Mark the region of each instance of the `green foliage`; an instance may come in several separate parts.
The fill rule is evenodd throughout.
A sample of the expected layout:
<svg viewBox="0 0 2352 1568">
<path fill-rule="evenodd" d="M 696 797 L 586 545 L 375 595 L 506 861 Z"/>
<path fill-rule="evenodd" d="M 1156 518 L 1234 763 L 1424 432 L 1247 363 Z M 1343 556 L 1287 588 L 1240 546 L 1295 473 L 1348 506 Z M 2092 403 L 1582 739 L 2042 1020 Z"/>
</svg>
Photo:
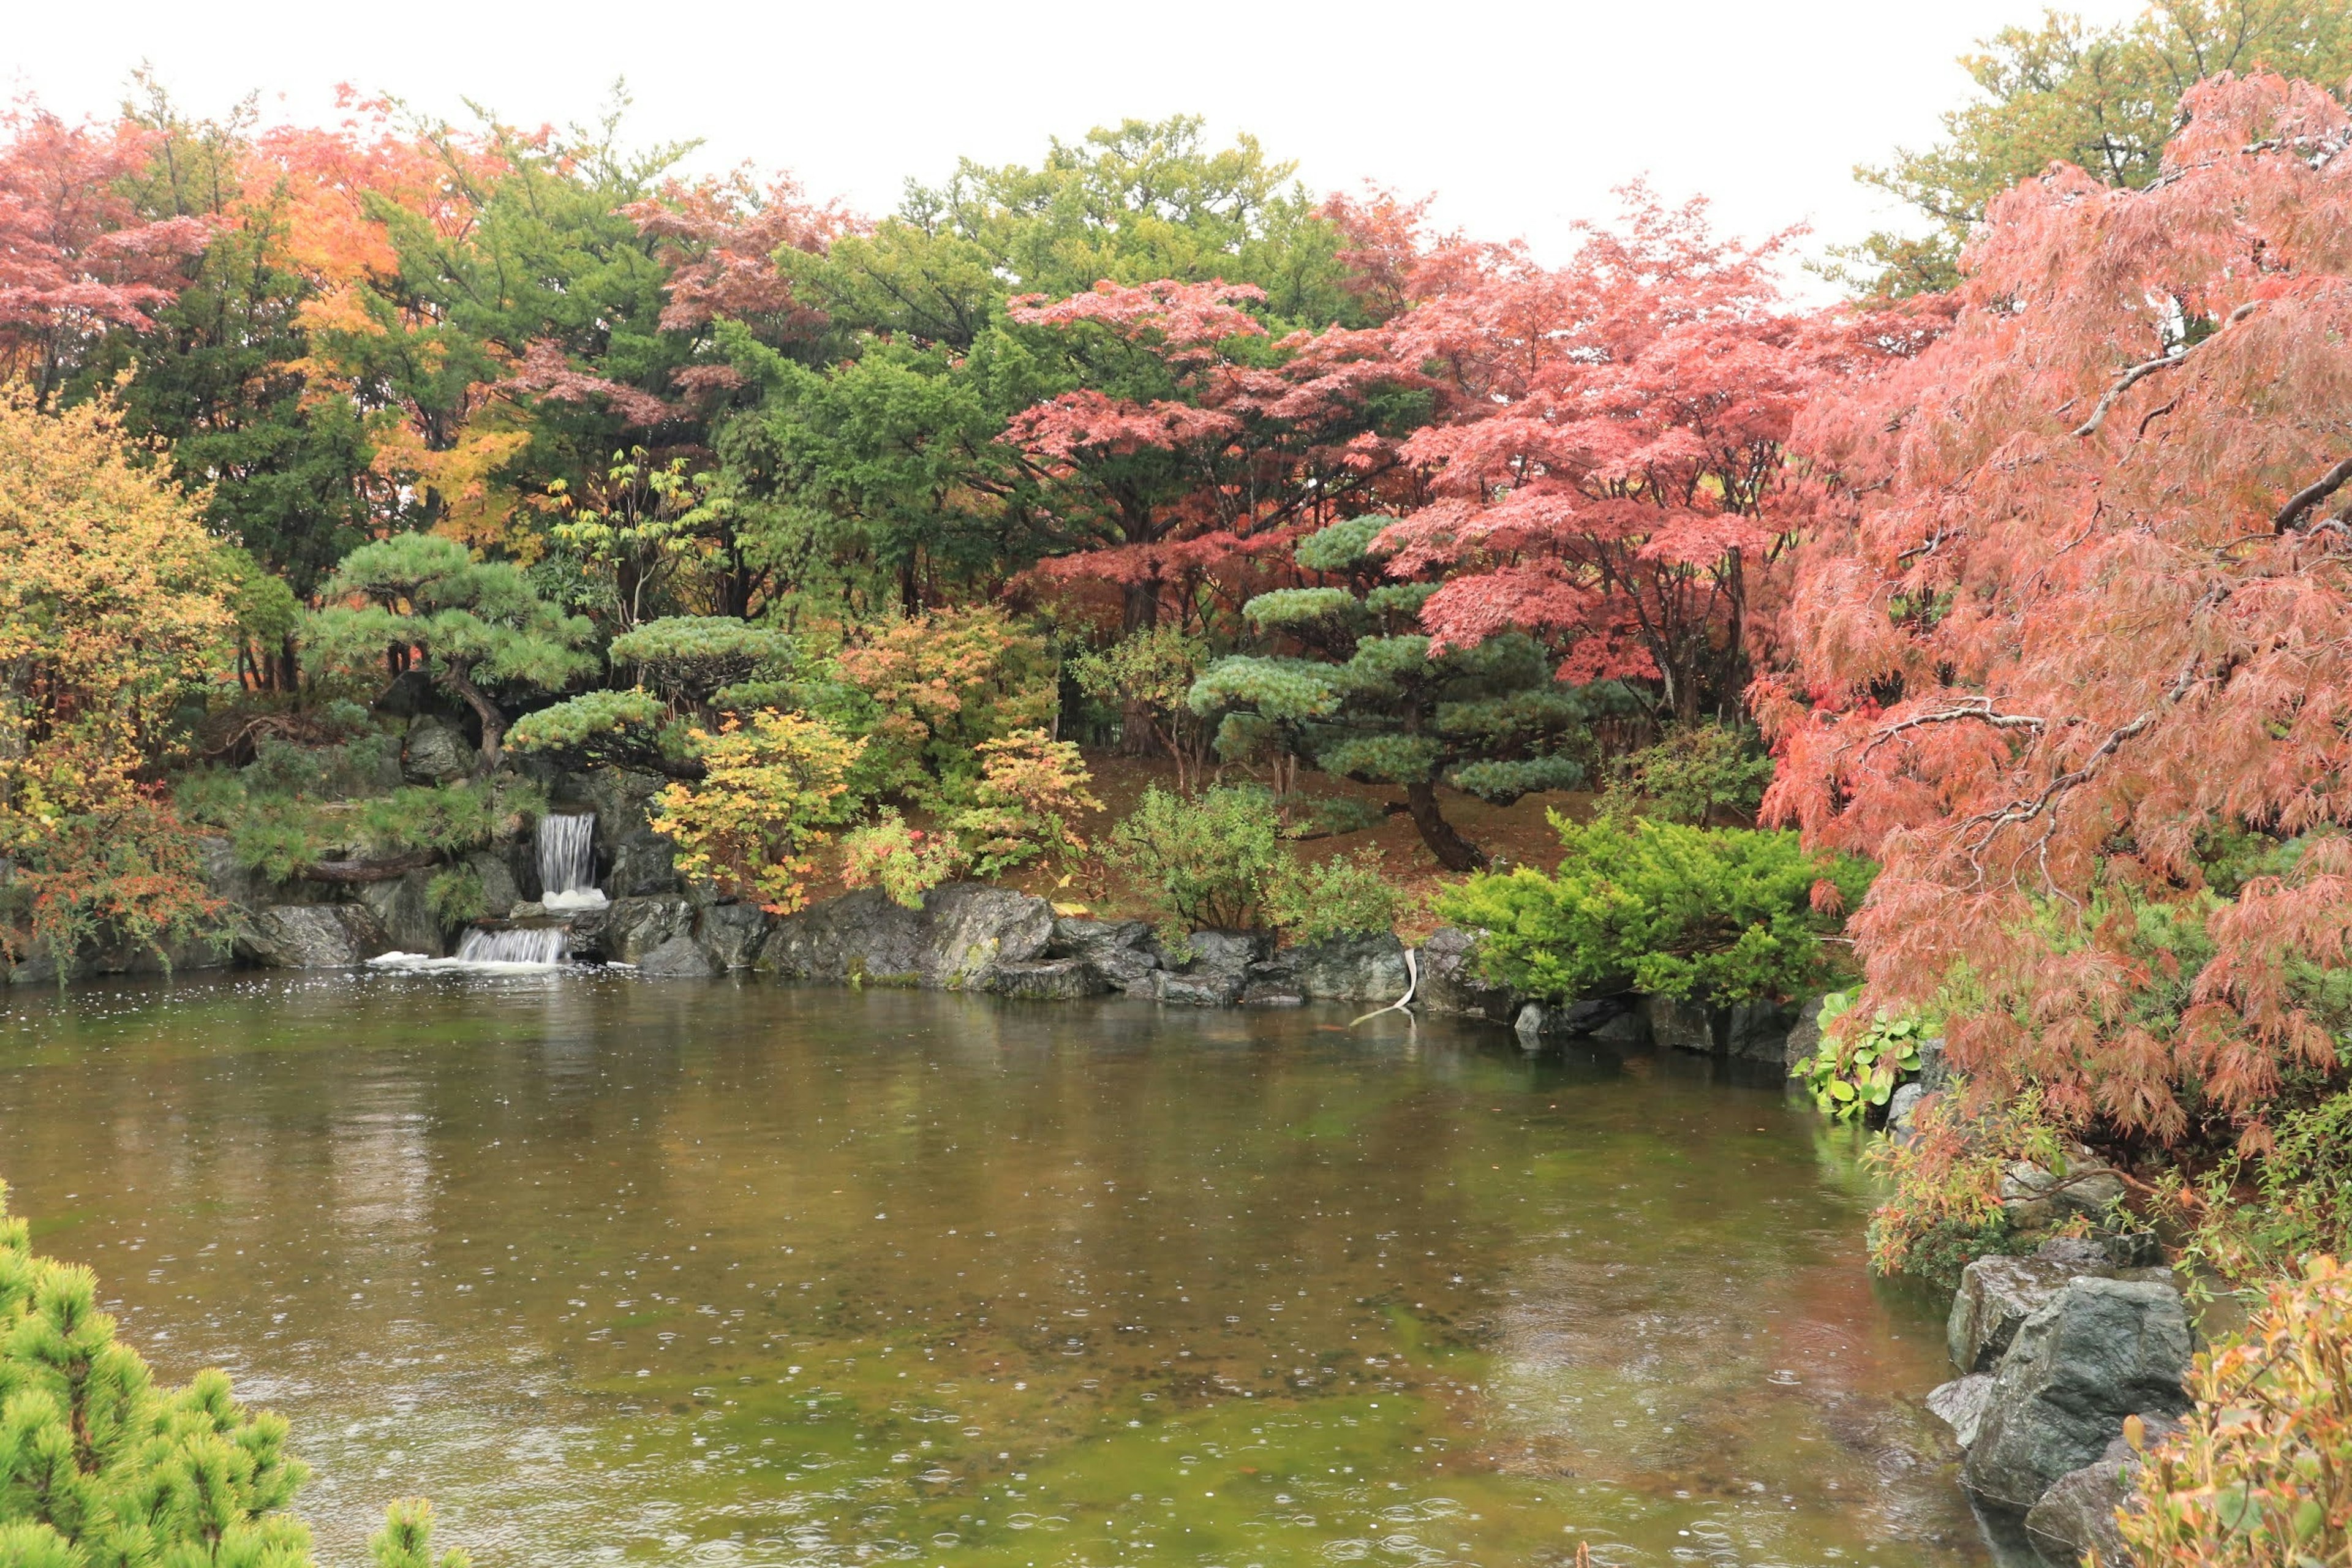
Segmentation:
<svg viewBox="0 0 2352 1568">
<path fill-rule="evenodd" d="M 1112 831 L 1104 858 L 1135 880 L 1152 907 L 1162 946 L 1181 961 L 1190 956 L 1189 932 L 1197 929 L 1258 930 L 1265 927 L 1267 886 L 1283 862 L 1278 820 L 1269 796 L 1262 790 L 1219 786 L 1188 798 L 1153 786 Z"/>
<path fill-rule="evenodd" d="M 2117 1514 L 2118 1528 L 2132 1562 L 2156 1568 L 2267 1568 L 2272 1564 L 2331 1565 L 2352 1560 L 2352 1274 L 2335 1257 L 2318 1256 L 2268 1286 L 2266 1299 L 2239 1331 L 2200 1352 L 2185 1383 L 2195 1404 L 2180 1432 L 2147 1458 L 2137 1477 L 2137 1493 Z M 2146 1454 L 2146 1432 L 2136 1415 L 2126 1422 L 2125 1440 Z"/>
<path fill-rule="evenodd" d="M 1178 791 L 1186 793 L 1197 784 L 1212 737 L 1211 728 L 1189 705 L 1190 691 L 1209 660 L 1208 644 L 1175 626 L 1161 624 L 1135 632 L 1105 649 L 1082 654 L 1069 661 L 1068 673 L 1081 692 L 1100 701 L 1116 705 L 1129 721 L 1140 719 L 1176 765 Z"/>
<path fill-rule="evenodd" d="M 2178 1185 L 2173 1197 L 2186 1228 L 2182 1255 L 2224 1282 L 2242 1287 L 2292 1275 L 2313 1255 L 2352 1256 L 2352 1089 L 2342 1089 L 2309 1106 L 2286 1111 L 2276 1119 L 2270 1148 L 2258 1158 L 2241 1156 L 2221 1163 L 2193 1186 Z"/>
<path fill-rule="evenodd" d="M 1384 823 L 1389 814 L 1384 808 L 1353 795 L 1307 795 L 1297 794 L 1276 797 L 1276 805 L 1283 819 L 1285 837 L 1295 839 L 1337 837 L 1373 828 Z"/>
<path fill-rule="evenodd" d="M 426 882 L 425 896 L 427 906 L 445 926 L 455 926 L 490 913 L 486 889 L 478 871 L 469 865 L 446 868 L 434 874 Z"/>
<path fill-rule="evenodd" d="M 55 961 L 57 981 L 61 989 L 72 973 L 72 959 L 107 942 L 145 949 L 169 967 L 172 946 L 213 935 L 222 928 L 223 905 L 209 894 L 192 833 L 166 801 L 144 790 L 53 819 L 47 831 L 26 841 L 0 888 L 0 962 L 12 965 L 41 952 Z"/>
<path fill-rule="evenodd" d="M 593 629 L 583 617 L 562 615 L 540 598 L 519 568 L 505 563 L 476 563 L 463 545 L 437 535 L 408 534 L 362 546 L 346 556 L 325 590 L 331 599 L 359 595 L 373 602 L 363 608 L 336 604 L 309 618 L 307 657 L 313 663 L 377 668 L 387 646 L 420 648 L 433 678 L 467 703 L 482 722 L 484 759 L 495 763 L 506 719 L 482 688 L 558 689 L 592 668 L 594 661 L 580 650 Z"/>
<path fill-rule="evenodd" d="M 1772 759 L 1761 752 L 1754 732 L 1703 721 L 1670 726 L 1659 742 L 1624 758 L 1604 794 L 1599 809 L 1605 815 L 1622 816 L 1642 815 L 1663 820 L 1705 826 L 1721 813 L 1752 821 L 1774 771 Z"/>
<path fill-rule="evenodd" d="M 1874 1212 L 1868 1229 L 1872 1267 L 1884 1274 L 1906 1274 L 1949 1286 L 1974 1258 L 2010 1251 L 2018 1244 L 2001 1207 L 2001 1179 L 2011 1164 L 2023 1160 L 2063 1177 L 2069 1168 L 2069 1150 L 2036 1090 L 2030 1089 L 2000 1104 L 1971 1105 L 1957 1091 L 1927 1096 L 1914 1115 L 1911 1138 L 1902 1142 L 1883 1138 L 1874 1142 L 1865 1159 L 1883 1179 L 1889 1194 Z"/>
<path fill-rule="evenodd" d="M 1885 1008 L 1877 1008 L 1867 1022 L 1832 1032 L 1830 1028 L 1852 1008 L 1853 997 L 1843 991 L 1824 997 L 1820 1016 L 1823 1033 L 1817 1049 L 1792 1066 L 1790 1075 L 1803 1080 L 1821 1112 L 1849 1121 L 1886 1105 L 1903 1075 L 1920 1070 L 1920 1048 L 1928 1037 L 1927 1026 L 1914 1014 L 1889 1015 Z"/>
<path fill-rule="evenodd" d="M 655 826 L 677 843 L 678 870 L 688 877 L 705 879 L 724 894 L 756 898 L 772 913 L 793 913 L 805 902 L 805 878 L 813 868 L 805 851 L 828 839 L 827 829 L 841 823 L 857 805 L 848 781 L 864 742 L 841 735 L 823 720 L 764 710 L 746 722 L 730 717 L 700 744 L 708 775 L 693 787 L 677 782 L 667 787 L 655 807 Z"/>
<path fill-rule="evenodd" d="M 950 795 L 980 773 L 982 743 L 1019 731 L 1042 728 L 1051 721 L 1057 698 L 1055 672 L 1045 640 L 990 605 L 975 605 L 886 623 L 834 658 L 837 676 L 832 702 L 814 705 L 819 717 L 866 742 L 853 784 L 860 795 L 900 795 L 930 801 Z"/>
<path fill-rule="evenodd" d="M 1080 812 L 1102 807 L 1087 789 L 1092 778 L 1075 743 L 1051 740 L 1043 730 L 1027 730 L 983 742 L 977 748 L 982 767 L 971 806 L 955 814 L 948 823 L 969 854 L 973 868 L 982 877 L 993 877 L 1047 854 L 1064 860 L 1086 852 L 1087 843 L 1076 829 Z"/>
<path fill-rule="evenodd" d="M 287 1452 L 288 1424 L 271 1412 L 249 1412 L 236 1401 L 226 1375 L 208 1370 L 180 1388 L 159 1387 L 142 1357 L 117 1339 L 115 1320 L 99 1310 L 96 1277 L 86 1268 L 60 1264 L 32 1252 L 26 1220 L 7 1215 L 0 1183 L 0 1563 L 22 1568 L 302 1568 L 310 1563 L 309 1530 L 286 1510 L 309 1472 Z M 395 1505 L 373 1547 L 382 1568 L 432 1568 L 429 1510 L 410 1501 Z M 441 1557 L 437 1568 L 467 1568 L 462 1552 Z"/>
<path fill-rule="evenodd" d="M 1816 910 L 1816 888 L 1826 882 L 1843 909 L 1858 904 L 1873 872 L 1863 861 L 1808 854 L 1793 832 L 1702 828 L 1647 821 L 1576 823 L 1552 813 L 1566 854 L 1555 877 L 1524 867 L 1477 876 L 1442 897 L 1437 912 L 1453 923 L 1488 931 L 1479 949 L 1488 977 L 1531 995 L 1565 999 L 1598 990 L 1630 987 L 1650 994 L 1728 1003 L 1762 996 L 1795 997 L 1818 988 L 1832 969 L 1821 940 L 1837 922 Z"/>
<path fill-rule="evenodd" d="M 507 734 L 507 747 L 520 753 L 545 756 L 573 768 L 610 765 L 669 772 L 691 769 L 692 745 L 688 727 L 674 719 L 665 703 L 642 689 L 599 689 L 541 709 L 517 720 Z"/>
<path fill-rule="evenodd" d="M 645 682 L 675 704 L 699 709 L 708 707 L 719 691 L 762 677 L 776 678 L 791 664 L 794 651 L 793 640 L 783 634 L 730 617 L 674 616 L 646 622 L 612 640 L 609 652 L 614 663 L 635 666 Z"/>
<path fill-rule="evenodd" d="M 1312 942 L 1339 937 L 1378 934 L 1391 931 L 1411 902 L 1385 870 L 1376 851 L 1364 850 L 1352 857 L 1337 856 L 1318 862 L 1286 854 L 1277 865 L 1266 889 L 1265 912 L 1270 924 L 1294 941 Z"/>
</svg>

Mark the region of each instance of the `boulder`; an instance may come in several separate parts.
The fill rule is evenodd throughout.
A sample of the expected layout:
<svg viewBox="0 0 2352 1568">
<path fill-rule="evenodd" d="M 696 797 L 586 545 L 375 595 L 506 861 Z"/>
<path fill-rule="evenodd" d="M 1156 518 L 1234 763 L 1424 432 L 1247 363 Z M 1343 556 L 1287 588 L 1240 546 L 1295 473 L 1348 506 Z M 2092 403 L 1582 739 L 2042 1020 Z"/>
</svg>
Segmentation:
<svg viewBox="0 0 2352 1568">
<path fill-rule="evenodd" d="M 1308 999 L 1286 973 L 1253 978 L 1245 986 L 1239 999 L 1239 1005 L 1257 1007 L 1304 1006 Z"/>
<path fill-rule="evenodd" d="M 2122 1179 L 2087 1149 L 2077 1147 L 2063 1177 L 2026 1161 L 2012 1162 L 2000 1184 L 2003 1210 L 2014 1229 L 2028 1230 L 2043 1227 L 2076 1213 L 2100 1221 L 2111 1216 L 2126 1194 Z"/>
<path fill-rule="evenodd" d="M 1003 996 L 1039 1000 L 1070 1000 L 1106 994 L 1114 988 L 1087 959 L 1078 958 L 1049 958 L 1041 960 L 999 963 L 985 973 L 984 989 Z"/>
<path fill-rule="evenodd" d="M 770 921 L 763 909 L 755 903 L 732 901 L 709 903 L 699 910 L 695 921 L 695 940 L 703 952 L 722 970 L 744 970 L 753 966 Z"/>
<path fill-rule="evenodd" d="M 1824 998 L 1815 996 L 1802 1004 L 1789 1029 L 1783 1043 L 1782 1060 L 1785 1067 L 1793 1069 L 1798 1063 L 1813 1053 L 1821 1043 L 1821 1017 Z"/>
<path fill-rule="evenodd" d="M 2105 1271 L 2071 1257 L 2029 1258 L 1997 1256 L 1977 1259 L 1966 1267 L 1948 1320 L 1948 1347 L 1953 1364 L 1964 1374 L 1990 1371 L 2007 1352 L 2020 1326 L 2046 1305 L 2078 1274 Z"/>
<path fill-rule="evenodd" d="M 1086 960 L 1110 985 L 1124 991 L 1149 991 L 1149 975 L 1160 967 L 1160 959 L 1151 940 L 1151 928 L 1140 920 L 1114 922 L 1063 916 L 1054 920 L 1045 955 L 1051 959 L 1074 958 Z"/>
<path fill-rule="evenodd" d="M 1920 1043 L 1917 1053 L 1921 1063 L 1917 1082 L 1930 1093 L 1940 1092 L 1950 1086 L 1953 1077 L 1948 1061 L 1944 1037 L 1937 1036 L 1927 1038 Z"/>
<path fill-rule="evenodd" d="M 1892 1092 L 1887 1108 L 1887 1131 L 1899 1142 L 1907 1142 L 1913 1130 L 1914 1120 L 1919 1107 L 1927 1097 L 1927 1091 L 1916 1081 L 1900 1085 Z"/>
<path fill-rule="evenodd" d="M 675 845 L 667 837 L 647 829 L 621 841 L 612 852 L 603 883 L 604 891 L 614 900 L 675 893 L 680 885 L 675 868 Z"/>
<path fill-rule="evenodd" d="M 1209 930 L 1191 933 L 1188 940 L 1193 956 L 1182 965 L 1170 965 L 1167 954 L 1161 953 L 1162 968 L 1153 973 L 1149 994 L 1160 1002 L 1181 1005 L 1224 1006 L 1239 1003 L 1256 972 L 1264 971 L 1272 953 L 1271 939 L 1260 933 Z"/>
<path fill-rule="evenodd" d="M 2123 1459 L 2104 1457 L 2058 1478 L 2025 1514 L 2024 1530 L 2034 1549 L 2049 1563 L 2069 1568 L 2095 1550 L 2102 1563 L 2125 1563 L 2133 1561 L 2124 1546 L 2115 1514 L 2134 1489 L 2134 1466 Z"/>
<path fill-rule="evenodd" d="M 1965 1484 L 1980 1497 L 2013 1509 L 2030 1510 L 2059 1479 L 2100 1458 L 2129 1414 L 2176 1415 L 2189 1407 L 2181 1382 L 2190 1357 L 2190 1332 L 2182 1297 L 2159 1284 L 2077 1276 L 2020 1326 L 2001 1363 L 1961 1475 Z"/>
<path fill-rule="evenodd" d="M 939 989 L 983 989 L 989 972 L 1000 964 L 1030 963 L 1043 955 L 1055 924 L 1046 901 L 1014 890 L 974 883 L 955 883 L 928 892 L 919 909 L 907 909 L 873 888 L 824 901 L 778 921 L 761 947 L 756 966 L 791 979 L 901 984 Z"/>
<path fill-rule="evenodd" d="M 1639 1049 L 1646 1047 L 1650 1039 L 1647 1017 L 1636 1003 L 1628 1005 L 1593 1028 L 1589 1037 L 1594 1043 L 1615 1049 Z"/>
<path fill-rule="evenodd" d="M 599 912 L 603 920 L 592 924 L 597 951 L 608 961 L 639 964 L 646 955 L 677 939 L 690 937 L 695 922 L 693 907 L 684 897 L 674 894 L 618 899 Z M 572 923 L 575 952 L 583 932 L 593 922 L 583 921 Z"/>
<path fill-rule="evenodd" d="M 1393 1003 L 1405 994 L 1409 982 L 1402 943 L 1391 932 L 1328 939 L 1290 946 L 1276 960 L 1286 969 L 1298 993 L 1308 1000 Z"/>
<path fill-rule="evenodd" d="M 1416 954 L 1421 982 L 1416 995 L 1416 1009 L 1433 1015 L 1474 1017 L 1497 1023 L 1511 1023 L 1516 1016 L 1517 999 L 1508 987 L 1487 982 L 1478 971 L 1475 955 L 1477 933 L 1446 926 L 1433 932 Z"/>
<path fill-rule="evenodd" d="M 516 876 L 508 852 L 498 849 L 475 851 L 467 858 L 466 864 L 480 880 L 483 889 L 485 911 L 493 916 L 505 916 L 524 899 L 523 890 Z"/>
<path fill-rule="evenodd" d="M 679 889 L 671 841 L 652 829 L 649 805 L 668 782 L 658 774 L 604 765 L 576 775 L 572 782 L 578 796 L 593 810 L 595 851 L 604 869 L 601 886 L 614 900 L 676 893 Z"/>
<path fill-rule="evenodd" d="M 1646 1023 L 1650 1038 L 1659 1045 L 1686 1051 L 1713 1053 L 1717 1047 L 1711 1009 L 1697 1002 L 1650 994 L 1643 998 L 1639 1005 Z"/>
<path fill-rule="evenodd" d="M 681 932 L 667 938 L 641 955 L 635 962 L 638 976 L 650 978 L 709 978 L 721 973 L 721 966 L 688 935 Z"/>
<path fill-rule="evenodd" d="M 1529 1001 L 1522 1004 L 1514 1020 L 1513 1028 L 1524 1049 L 1534 1050 L 1539 1047 L 1547 1032 L 1559 1032 L 1549 1027 L 1556 1011 L 1537 1001 Z"/>
<path fill-rule="evenodd" d="M 402 771 L 405 782 L 415 784 L 445 784 L 469 777 L 479 754 L 456 726 L 432 713 L 420 713 L 411 720 L 403 746 Z"/>
<path fill-rule="evenodd" d="M 1735 1004 L 1725 1009 L 1724 1047 L 1731 1057 L 1779 1065 L 1786 1063 L 1789 1037 L 1799 1017 L 1799 1010 L 1788 1005 L 1767 999 Z"/>
<path fill-rule="evenodd" d="M 236 940 L 236 955 L 251 963 L 274 968 L 319 968 L 357 965 L 392 950 L 394 945 L 374 911 L 364 903 L 284 905 L 254 912 L 246 919 Z"/>
<path fill-rule="evenodd" d="M 1959 1447 L 1965 1449 L 1974 1445 L 1981 1420 L 1992 1392 L 1994 1376 L 1981 1371 L 1945 1384 L 1928 1393 L 1926 1401 L 1928 1410 L 1949 1426 Z"/>
<path fill-rule="evenodd" d="M 375 913 L 394 951 L 436 957 L 445 954 L 444 925 L 429 906 L 427 889 L 432 873 L 419 869 L 388 881 L 361 884 L 356 890 L 357 899 Z M 492 906 L 492 912 L 503 913 L 507 906 Z"/>
</svg>

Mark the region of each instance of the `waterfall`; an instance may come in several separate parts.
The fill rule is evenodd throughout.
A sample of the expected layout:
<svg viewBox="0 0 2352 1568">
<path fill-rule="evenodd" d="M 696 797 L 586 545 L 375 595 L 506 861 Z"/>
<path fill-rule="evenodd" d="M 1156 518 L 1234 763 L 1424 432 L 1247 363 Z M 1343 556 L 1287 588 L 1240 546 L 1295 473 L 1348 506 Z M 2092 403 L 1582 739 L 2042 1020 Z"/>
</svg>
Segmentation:
<svg viewBox="0 0 2352 1568">
<path fill-rule="evenodd" d="M 595 888 L 593 879 L 593 830 L 596 818 L 593 813 L 564 813 L 543 816 L 536 828 L 536 845 L 545 908 L 555 910 L 602 907 L 606 901 L 604 895 Z"/>
<path fill-rule="evenodd" d="M 506 963 L 553 965 L 568 961 L 568 930 L 561 925 L 489 931 L 478 929 L 469 930 L 463 938 L 456 960 L 463 963 Z"/>
</svg>

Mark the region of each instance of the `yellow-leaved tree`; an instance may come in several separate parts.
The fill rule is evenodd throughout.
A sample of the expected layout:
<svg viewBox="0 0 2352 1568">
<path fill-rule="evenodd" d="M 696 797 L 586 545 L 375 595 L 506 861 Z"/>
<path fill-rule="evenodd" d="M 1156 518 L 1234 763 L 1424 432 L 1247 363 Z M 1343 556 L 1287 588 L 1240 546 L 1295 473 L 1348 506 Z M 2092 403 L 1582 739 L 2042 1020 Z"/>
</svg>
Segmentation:
<svg viewBox="0 0 2352 1568">
<path fill-rule="evenodd" d="M 58 956 L 61 976 L 73 952 L 101 936 L 156 948 L 194 935 L 215 910 L 198 870 L 194 843 L 151 780 L 171 746 L 171 718 L 181 699 L 213 674 L 233 632 L 224 558 L 201 521 L 203 501 L 174 486 L 160 468 L 142 464 L 111 411 L 92 404 L 49 415 L 21 390 L 0 390 L 0 945 L 12 963 L 37 947 Z"/>
</svg>

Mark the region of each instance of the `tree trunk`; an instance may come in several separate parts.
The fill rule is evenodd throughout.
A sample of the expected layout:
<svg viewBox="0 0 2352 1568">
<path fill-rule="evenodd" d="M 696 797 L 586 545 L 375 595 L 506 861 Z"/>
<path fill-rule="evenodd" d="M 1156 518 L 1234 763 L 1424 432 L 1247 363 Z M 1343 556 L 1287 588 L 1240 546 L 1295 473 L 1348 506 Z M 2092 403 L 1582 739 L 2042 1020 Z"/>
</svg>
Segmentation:
<svg viewBox="0 0 2352 1568">
<path fill-rule="evenodd" d="M 1423 841 L 1444 868 L 1454 873 L 1486 869 L 1489 858 L 1479 847 L 1461 835 L 1444 816 L 1432 784 L 1422 782 L 1407 784 L 1407 808 Z"/>
<path fill-rule="evenodd" d="M 442 679 L 475 713 L 481 725 L 480 752 L 486 769 L 494 769 L 499 762 L 505 722 L 502 712 L 472 683 L 467 671 L 458 666 L 451 665 L 445 668 Z"/>
</svg>

